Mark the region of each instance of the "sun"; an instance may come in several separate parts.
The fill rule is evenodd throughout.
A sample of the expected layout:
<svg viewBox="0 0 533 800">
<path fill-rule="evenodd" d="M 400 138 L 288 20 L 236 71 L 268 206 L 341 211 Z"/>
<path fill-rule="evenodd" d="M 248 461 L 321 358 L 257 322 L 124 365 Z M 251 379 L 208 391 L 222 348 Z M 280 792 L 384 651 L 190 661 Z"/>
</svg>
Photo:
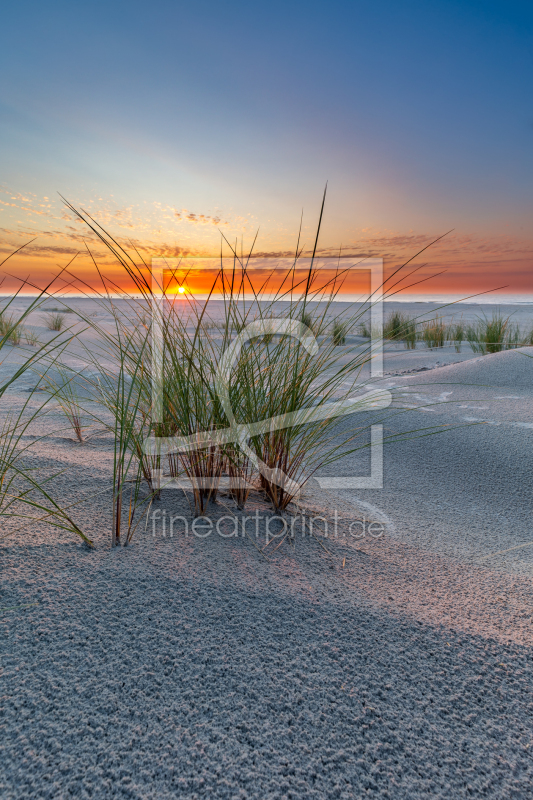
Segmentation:
<svg viewBox="0 0 533 800">
<path fill-rule="evenodd" d="M 178 291 L 181 295 L 182 294 L 185 292 L 185 287 L 183 286 L 179 286 Z"/>
</svg>

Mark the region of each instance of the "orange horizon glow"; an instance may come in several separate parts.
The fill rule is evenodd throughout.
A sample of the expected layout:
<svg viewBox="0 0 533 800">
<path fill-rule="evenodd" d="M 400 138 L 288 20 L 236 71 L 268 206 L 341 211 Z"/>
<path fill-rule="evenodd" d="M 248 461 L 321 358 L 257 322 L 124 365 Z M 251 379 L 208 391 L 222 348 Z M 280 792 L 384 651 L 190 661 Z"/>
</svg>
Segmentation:
<svg viewBox="0 0 533 800">
<path fill-rule="evenodd" d="M 498 292 L 506 295 L 533 296 L 533 253 L 508 253 L 507 258 L 500 258 L 493 252 L 471 260 L 466 258 L 459 261 L 456 254 L 443 253 L 429 263 L 424 264 L 398 287 L 392 289 L 393 280 L 388 284 L 392 291 L 399 291 L 398 300 L 404 294 L 423 296 L 452 295 L 464 297 L 493 291 L 496 303 Z M 11 296 L 23 286 L 22 294 L 33 295 L 50 284 L 49 291 L 72 295 L 97 295 L 103 293 L 102 279 L 90 263 L 77 262 L 59 277 L 61 266 L 55 257 L 37 257 L 22 252 L 3 266 L 0 277 L 0 295 Z M 166 288 L 167 293 L 183 298 L 207 295 L 214 289 L 214 294 L 220 294 L 222 288 L 219 270 L 210 265 L 205 268 L 181 269 Z M 116 297 L 121 293 L 139 294 L 135 284 L 119 265 L 103 262 L 102 269 L 108 291 Z M 339 300 L 344 296 L 358 296 L 368 294 L 370 284 L 368 273 L 349 271 L 339 289 Z M 283 279 L 284 269 L 267 279 L 269 271 L 262 265 L 253 269 L 253 288 L 272 295 L 279 289 Z M 391 276 L 401 260 L 388 257 L 384 262 L 384 276 Z M 229 288 L 230 271 L 225 276 L 226 288 Z M 253 290 L 248 282 L 245 287 L 247 294 Z M 239 292 L 238 279 L 235 286 L 235 293 Z M 149 282 L 149 268 L 144 277 Z M 329 278 L 334 273 L 328 268 Z M 319 288 L 316 280 L 313 288 Z"/>
</svg>

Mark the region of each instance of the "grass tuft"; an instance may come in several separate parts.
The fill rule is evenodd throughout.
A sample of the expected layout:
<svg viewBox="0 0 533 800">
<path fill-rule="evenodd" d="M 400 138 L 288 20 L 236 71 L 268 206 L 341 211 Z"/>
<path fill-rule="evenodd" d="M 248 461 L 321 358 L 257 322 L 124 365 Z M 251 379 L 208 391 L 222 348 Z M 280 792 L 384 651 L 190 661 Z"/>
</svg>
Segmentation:
<svg viewBox="0 0 533 800">
<path fill-rule="evenodd" d="M 65 312 L 59 312 L 57 313 L 49 313 L 45 314 L 43 318 L 45 326 L 49 331 L 61 332 L 65 326 Z"/>
<path fill-rule="evenodd" d="M 229 478 L 230 492 L 239 506 L 245 506 L 250 484 L 263 491 L 278 513 L 284 513 L 316 471 L 367 445 L 370 424 L 344 414 L 366 408 L 358 399 L 367 386 L 361 372 L 375 355 L 375 343 L 353 345 L 348 358 L 338 345 L 346 343 L 346 332 L 362 323 L 369 306 L 355 310 L 343 320 L 335 320 L 334 303 L 345 279 L 340 269 L 329 281 L 315 265 L 319 226 L 311 258 L 303 268 L 299 246 L 285 275 L 277 271 L 274 286 L 266 276 L 260 290 L 253 286 L 249 256 L 240 256 L 226 239 L 230 254 L 209 286 L 207 301 L 187 294 L 179 304 L 165 287 L 156 287 L 150 265 L 126 251 L 93 220 L 67 203 L 70 209 L 118 259 L 136 293 L 128 294 L 102 279 L 101 303 L 114 319 L 114 332 L 99 326 L 96 318 L 83 318 L 99 336 L 104 358 L 93 349 L 86 357 L 101 372 L 95 389 L 106 412 L 110 414 L 114 443 L 112 545 L 129 543 L 143 508 L 148 509 L 168 477 L 189 480 L 196 515 L 204 515 L 210 503 L 216 501 L 222 477 Z M 416 348 L 417 320 L 398 314 L 387 320 L 384 336 Z M 148 305 L 153 309 L 151 324 L 132 324 Z M 221 300 L 222 320 L 215 320 L 210 303 L 214 296 Z M 114 300 L 117 291 L 131 311 L 119 311 Z M 339 415 L 347 416 L 341 437 L 337 427 Z M 317 339 L 333 320 L 332 335 Z M 276 315 L 277 303 L 283 301 L 283 320 Z"/>
<path fill-rule="evenodd" d="M 442 318 L 437 316 L 433 319 L 424 321 L 422 325 L 421 336 L 422 340 L 426 345 L 430 349 L 443 347 L 447 337 L 447 327 Z"/>
<path fill-rule="evenodd" d="M 76 385 L 76 378 L 80 377 L 75 373 L 71 374 L 70 370 L 58 363 L 56 367 L 58 375 L 57 381 L 49 375 L 45 380 L 45 384 L 43 388 L 48 392 L 51 398 L 57 401 L 69 423 L 75 435 L 77 441 L 82 445 L 85 441 L 85 437 L 83 431 L 85 427 L 82 421 L 82 402 L 79 397 Z"/>
<path fill-rule="evenodd" d="M 416 349 L 417 327 L 416 319 L 400 312 L 391 312 L 385 321 L 383 327 L 383 338 L 391 340 L 399 341 L 403 340 L 407 349 Z"/>
<path fill-rule="evenodd" d="M 24 329 L 22 324 L 11 314 L 1 313 L 0 316 L 0 337 L 5 338 L 5 342 L 15 346 L 20 345 Z"/>
<path fill-rule="evenodd" d="M 32 347 L 38 347 L 41 343 L 36 332 L 30 328 L 24 327 L 24 336 L 26 344 Z"/>
<path fill-rule="evenodd" d="M 516 342 L 520 339 L 520 332 L 516 328 L 511 326 L 510 320 L 510 316 L 505 317 L 500 313 L 494 312 L 490 319 L 485 316 L 478 318 L 476 323 L 467 327 L 466 333 L 466 337 L 473 351 L 481 354 L 494 353 L 516 346 Z"/>
<path fill-rule="evenodd" d="M 332 332 L 332 341 L 335 346 L 344 346 L 346 342 L 347 328 L 347 324 L 339 320 L 335 320 L 333 323 Z"/>
</svg>

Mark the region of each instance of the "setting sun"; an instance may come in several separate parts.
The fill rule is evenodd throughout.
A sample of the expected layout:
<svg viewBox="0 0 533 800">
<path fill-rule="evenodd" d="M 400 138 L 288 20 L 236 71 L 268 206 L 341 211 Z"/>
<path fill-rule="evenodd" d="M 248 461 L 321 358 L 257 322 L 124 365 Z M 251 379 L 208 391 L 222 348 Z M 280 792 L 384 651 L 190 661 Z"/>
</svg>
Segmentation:
<svg viewBox="0 0 533 800">
<path fill-rule="evenodd" d="M 182 294 L 185 292 L 185 288 L 182 286 L 181 285 L 178 289 L 178 291 L 181 295 Z"/>
</svg>

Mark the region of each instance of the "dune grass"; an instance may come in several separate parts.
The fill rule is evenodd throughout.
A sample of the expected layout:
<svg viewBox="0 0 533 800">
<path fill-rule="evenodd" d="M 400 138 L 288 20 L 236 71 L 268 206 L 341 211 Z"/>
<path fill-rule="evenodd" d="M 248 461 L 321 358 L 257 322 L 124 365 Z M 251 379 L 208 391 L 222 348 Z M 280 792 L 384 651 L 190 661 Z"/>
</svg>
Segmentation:
<svg viewBox="0 0 533 800">
<path fill-rule="evenodd" d="M 43 321 L 45 326 L 49 331 L 60 332 L 65 328 L 65 312 L 60 312 L 56 313 L 50 312 L 43 315 Z"/>
<path fill-rule="evenodd" d="M 312 255 L 303 277 L 297 272 L 301 255 L 298 242 L 293 262 L 272 296 L 267 279 L 258 289 L 253 282 L 249 257 L 239 256 L 227 241 L 230 267 L 222 260 L 206 301 L 186 295 L 177 307 L 171 288 L 158 286 L 150 264 L 128 253 L 91 218 L 68 206 L 112 253 L 124 271 L 134 291 L 127 293 L 100 273 L 102 288 L 97 299 L 115 323 L 112 333 L 94 317 L 76 312 L 99 337 L 99 347 L 85 346 L 85 360 L 93 375 L 87 379 L 92 395 L 89 401 L 76 395 L 74 376 L 57 365 L 61 380 L 48 383 L 67 417 L 79 442 L 83 441 L 82 415 L 91 401 L 90 417 L 102 423 L 113 437 L 112 518 L 111 545 L 128 545 L 151 506 L 170 479 L 188 480 L 195 514 L 202 516 L 218 495 L 221 478 L 228 478 L 230 495 L 241 509 L 245 507 L 251 485 L 264 493 L 277 513 L 284 514 L 316 471 L 368 445 L 366 437 L 370 425 L 360 416 L 347 420 L 340 438 L 337 418 L 358 410 L 385 410 L 387 392 L 367 391 L 361 370 L 373 360 L 377 342 L 347 347 L 353 358 L 346 359 L 346 332 L 355 328 L 368 333 L 364 315 L 373 301 L 341 319 L 335 316 L 333 304 L 344 282 L 343 270 L 326 280 L 315 265 L 319 226 Z M 439 316 L 420 325 L 418 319 L 396 312 L 385 321 L 382 339 L 402 342 L 415 349 L 418 335 L 431 347 L 440 347 L 451 334 Z M 483 331 L 478 327 L 454 332 L 455 343 L 464 337 L 487 348 L 499 346 L 497 325 Z M 67 514 L 43 489 L 48 518 L 86 538 Z M 11 432 L 20 427 L 19 421 L 9 421 L 3 439 L 17 476 Z M 223 300 L 223 320 L 210 318 L 210 301 L 215 296 Z M 15 323 L 4 314 L 6 343 L 22 320 Z M 62 332 L 67 306 L 51 330 Z M 278 301 L 285 303 L 283 319 L 275 313 Z M 503 325 L 504 341 L 511 342 L 508 326 Z M 318 343 L 317 336 L 326 330 L 332 333 Z M 117 306 L 116 297 L 127 304 L 127 311 Z M 53 363 L 53 348 L 47 347 L 49 363 Z M 28 495 L 39 488 L 30 480 Z M 260 301 L 263 292 L 274 299 Z"/>
<path fill-rule="evenodd" d="M 36 419 L 46 413 L 46 399 L 35 404 L 37 387 L 33 387 L 21 408 L 3 413 L 0 429 L 0 518 L 3 522 L 1 538 L 37 522 L 74 533 L 80 537 L 88 546 L 92 546 L 91 540 L 84 534 L 68 512 L 53 498 L 51 485 L 56 475 L 43 477 L 33 469 L 27 468 L 23 460 L 36 440 L 24 441 L 29 428 Z M 19 343 L 24 329 L 24 322 L 30 313 L 40 307 L 48 293 L 48 286 L 31 302 L 23 313 L 17 316 L 8 312 L 24 286 L 23 281 L 21 288 L 2 308 L 0 316 L 0 353 L 8 343 Z M 0 385 L 0 399 L 4 398 L 7 392 L 24 374 L 42 364 L 47 364 L 45 372 L 57 358 L 59 344 L 54 338 L 49 344 L 37 346 L 37 350 L 27 356 Z"/>
<path fill-rule="evenodd" d="M 143 443 L 150 433 L 151 417 L 151 386 L 149 380 L 149 356 L 150 326 L 147 322 L 145 308 L 139 303 L 132 304 L 127 316 L 118 310 L 111 295 L 105 295 L 99 299 L 113 317 L 114 331 L 110 333 L 92 319 L 92 327 L 100 336 L 99 347 L 84 347 L 86 363 L 95 377 L 84 376 L 84 380 L 91 392 L 91 398 L 83 402 L 78 398 L 79 408 L 113 435 L 112 519 L 111 546 L 128 545 L 142 520 L 142 511 L 150 507 L 152 499 L 158 495 L 157 476 L 160 460 L 144 454 Z M 102 368 L 103 361 L 111 361 L 113 368 L 108 370 Z M 148 493 L 140 491 L 143 480 L 148 487 Z"/>
<path fill-rule="evenodd" d="M 518 327 L 511 324 L 511 316 L 505 317 L 500 313 L 494 312 L 491 318 L 484 316 L 478 318 L 475 324 L 469 325 L 466 330 L 466 337 L 473 351 L 481 354 L 494 353 L 499 352 L 505 349 L 510 349 L 517 346 L 522 337 Z"/>
<path fill-rule="evenodd" d="M 128 333 L 124 315 L 115 314 L 116 330 L 112 339 L 101 331 L 118 369 L 113 380 L 123 398 L 105 404 L 114 416 L 117 459 L 114 496 L 115 510 L 113 545 L 121 541 L 118 530 L 127 466 L 140 461 L 136 442 L 142 429 L 145 440 L 155 444 L 145 455 L 158 463 L 157 472 L 162 473 L 165 462 L 172 476 L 186 476 L 192 488 L 196 514 L 202 515 L 217 495 L 220 477 L 228 475 L 237 502 L 243 506 L 250 483 L 262 489 L 278 512 L 286 508 L 317 469 L 360 447 L 365 426 L 358 425 L 341 445 L 331 433 L 337 418 L 327 414 L 329 404 L 350 398 L 363 365 L 373 356 L 369 347 L 346 365 L 339 365 L 336 340 L 326 340 L 319 350 L 309 324 L 318 331 L 328 324 L 331 305 L 342 284 L 342 275 L 324 285 L 312 262 L 303 278 L 296 276 L 298 252 L 273 300 L 260 302 L 260 292 L 253 287 L 249 263 L 231 251 L 232 269 L 222 267 L 211 288 L 210 297 L 215 293 L 225 301 L 222 326 L 209 326 L 208 302 L 203 304 L 188 296 L 188 314 L 178 313 L 169 293 L 155 306 L 149 264 L 140 265 L 107 236 L 104 230 L 79 213 L 116 256 L 133 281 L 142 300 L 124 296 L 130 305 L 149 302 L 155 309 L 164 350 L 161 410 L 156 415 L 148 393 L 154 377 L 154 327 L 136 342 Z M 218 367 L 236 335 L 244 338 L 222 378 Z M 196 437 L 197 446 L 176 447 L 173 437 Z M 230 427 L 242 432 L 229 441 L 219 441 L 219 434 Z M 278 300 L 286 301 L 285 319 L 281 320 L 273 313 Z M 318 298 L 323 301 L 320 313 L 311 317 L 308 305 Z M 112 308 L 111 291 L 101 293 L 101 301 Z M 277 419 L 276 430 L 260 422 Z M 252 294 L 254 303 L 244 303 L 245 293 Z M 322 417 L 314 422 L 313 414 L 322 408 Z M 254 306 L 255 320 L 251 318 L 250 307 Z M 348 318 L 344 325 L 358 322 Z M 88 319 L 94 328 L 98 322 Z"/>
<path fill-rule="evenodd" d="M 431 349 L 443 347 L 447 337 L 447 327 L 442 317 L 436 316 L 434 319 L 423 321 L 421 329 L 420 337 L 427 347 Z"/>
<path fill-rule="evenodd" d="M 24 444 L 24 439 L 30 427 L 36 418 L 46 414 L 47 399 L 35 408 L 33 404 L 33 391 L 18 412 L 4 414 L 0 434 L 0 518 L 5 522 L 0 539 L 36 523 L 43 523 L 78 535 L 86 545 L 92 546 L 92 542 L 82 531 L 72 518 L 67 509 L 57 502 L 52 494 L 51 485 L 53 481 L 60 473 L 44 477 L 35 470 L 27 467 L 23 460 L 37 440 L 33 439 L 28 443 Z M 8 523 L 20 523 L 14 526 Z"/>
<path fill-rule="evenodd" d="M 53 366 L 58 375 L 57 379 L 53 378 L 50 369 L 43 379 L 44 383 L 43 388 L 59 405 L 70 425 L 77 441 L 82 445 L 85 441 L 84 429 L 87 427 L 83 424 L 83 402 L 79 396 L 77 388 L 77 381 L 83 378 L 57 361 Z"/>
<path fill-rule="evenodd" d="M 400 312 L 396 312 L 389 313 L 389 315 L 385 320 L 383 326 L 383 337 L 386 339 L 400 339 L 404 333 L 405 325 L 407 321 L 406 317 Z"/>
<path fill-rule="evenodd" d="M 3 311 L 0 314 L 0 336 L 5 337 L 5 343 L 17 346 L 20 345 L 24 331 L 24 327 L 16 318 L 13 314 L 9 314 Z"/>
<path fill-rule="evenodd" d="M 390 313 L 383 323 L 383 338 L 388 340 L 403 341 L 407 349 L 415 349 L 417 336 L 417 320 L 410 316 L 397 311 Z"/>
<path fill-rule="evenodd" d="M 301 254 L 297 246 L 293 262 L 272 294 L 267 280 L 257 289 L 251 277 L 250 256 L 240 257 L 227 241 L 229 267 L 222 261 L 205 303 L 187 294 L 176 307 L 170 287 L 155 289 L 150 265 L 129 254 L 90 217 L 68 206 L 113 253 L 135 288 L 137 298 L 102 280 L 101 302 L 112 311 L 117 329 L 113 335 L 99 331 L 109 353 L 115 354 L 115 371 L 107 377 L 114 392 L 106 390 L 106 408 L 112 413 L 117 457 L 114 474 L 114 518 L 113 545 L 129 541 L 118 532 L 126 483 L 142 480 L 149 485 L 130 504 L 151 502 L 168 477 L 188 479 L 197 516 L 202 515 L 217 496 L 221 477 L 229 477 L 230 491 L 238 505 L 244 506 L 250 485 L 262 490 L 278 513 L 283 513 L 319 467 L 326 466 L 365 446 L 369 424 L 358 416 L 340 440 L 337 434 L 338 416 L 361 409 L 384 408 L 380 392 L 368 392 L 360 372 L 374 357 L 376 342 L 353 346 L 351 360 L 337 346 L 345 340 L 345 332 L 362 321 L 363 311 L 355 310 L 336 325 L 332 307 L 345 279 L 342 269 L 326 280 L 315 266 L 315 249 L 302 277 L 297 271 Z M 130 335 L 126 317 L 134 318 L 138 304 L 153 308 L 152 326 L 136 339 Z M 416 325 L 404 317 L 392 324 L 389 336 L 405 335 L 409 344 L 416 341 Z M 223 319 L 212 325 L 209 309 L 212 296 L 223 299 Z M 126 316 L 113 309 L 113 295 L 119 293 L 133 311 Z M 316 335 L 330 327 L 334 319 L 333 335 L 318 343 Z M 155 404 L 150 394 L 156 372 L 159 398 Z M 276 303 L 284 301 L 283 320 L 276 313 Z M 143 458 L 150 458 L 150 471 L 142 467 Z M 139 452 L 139 440 L 144 437 L 143 456 Z M 97 330 L 95 318 L 86 319 Z"/>
<path fill-rule="evenodd" d="M 504 318 L 501 314 L 495 313 L 491 319 L 484 318 L 480 323 L 479 329 L 481 333 L 480 339 L 484 342 L 488 353 L 500 352 L 507 344 L 507 336 L 509 331 L 510 317 Z"/>
<path fill-rule="evenodd" d="M 370 324 L 367 320 L 363 320 L 358 322 L 356 330 L 360 336 L 370 339 L 372 337 L 377 340 L 381 340 L 383 337 L 383 330 L 375 328 L 371 329 Z"/>
<path fill-rule="evenodd" d="M 406 349 L 415 349 L 417 340 L 419 323 L 417 319 L 397 311 L 388 313 L 390 314 L 384 320 L 382 330 L 375 329 L 371 330 L 369 322 L 365 320 L 358 322 L 357 326 L 358 334 L 366 338 L 373 338 L 378 341 L 385 340 L 398 341 L 403 341 Z"/>
<path fill-rule="evenodd" d="M 346 344 L 347 328 L 347 324 L 339 319 L 335 319 L 332 326 L 332 341 L 335 346 L 343 346 Z"/>
<path fill-rule="evenodd" d="M 429 320 L 422 320 L 394 311 L 389 314 L 383 325 L 383 339 L 393 341 L 403 341 L 408 349 L 415 349 L 418 340 L 430 349 L 443 348 L 446 343 L 453 344 L 457 353 L 461 352 L 463 342 L 467 341 L 474 352 L 482 354 L 493 353 L 526 345 L 533 345 L 533 329 L 527 333 L 523 333 L 518 325 L 512 323 L 510 317 L 505 317 L 496 311 L 491 318 L 480 317 L 473 323 L 465 324 L 462 319 L 456 320 L 452 318 L 448 323 L 439 315 Z M 369 339 L 371 334 L 368 322 L 364 320 L 358 323 L 358 333 Z M 379 331 L 374 331 L 374 338 L 379 338 Z"/>
<path fill-rule="evenodd" d="M 32 347 L 36 347 L 41 344 L 40 340 L 37 334 L 33 329 L 26 327 L 23 328 L 23 333 L 26 344 Z"/>
<path fill-rule="evenodd" d="M 250 254 L 244 258 L 226 241 L 229 257 L 222 260 L 205 301 L 186 293 L 176 305 L 171 283 L 182 285 L 170 268 L 170 285 L 159 286 L 151 266 L 136 253 L 130 254 L 88 215 L 66 205 L 113 254 L 134 289 L 128 293 L 107 279 L 100 269 L 102 287 L 98 300 L 114 319 L 114 332 L 102 328 L 94 316 L 83 318 L 98 335 L 106 358 L 101 358 L 93 347 L 86 360 L 100 375 L 93 388 L 111 421 L 106 423 L 114 441 L 112 546 L 128 544 L 143 514 L 171 479 L 187 480 L 196 514 L 202 516 L 218 495 L 221 478 L 227 478 L 236 504 L 244 508 L 251 485 L 264 493 L 277 513 L 284 514 L 316 471 L 368 445 L 369 424 L 362 416 L 350 417 L 355 410 L 384 410 L 391 400 L 388 391 L 368 390 L 361 371 L 375 357 L 376 342 L 353 345 L 348 359 L 339 346 L 347 330 L 357 328 L 372 302 L 337 321 L 333 306 L 345 278 L 343 269 L 325 279 L 315 264 L 320 222 L 311 256 L 301 276 L 299 240 L 292 263 L 272 292 L 267 275 L 260 286 L 254 284 Z M 409 348 L 416 346 L 417 320 L 399 315 L 387 322 L 385 335 L 390 339 L 404 340 Z M 222 321 L 212 319 L 210 312 L 212 298 L 222 299 Z M 143 318 L 147 306 L 153 308 L 150 325 Z M 333 319 L 332 335 L 317 340 L 318 334 L 330 328 Z M 118 309 L 115 296 L 127 304 L 127 313 Z M 345 416 L 343 434 L 339 436 L 338 417 Z M 275 311 L 280 300 L 284 306 L 283 319 Z M 399 279 L 395 276 L 391 291 L 396 289 Z M 112 362 L 109 369 L 101 367 L 104 362 Z"/>
</svg>

